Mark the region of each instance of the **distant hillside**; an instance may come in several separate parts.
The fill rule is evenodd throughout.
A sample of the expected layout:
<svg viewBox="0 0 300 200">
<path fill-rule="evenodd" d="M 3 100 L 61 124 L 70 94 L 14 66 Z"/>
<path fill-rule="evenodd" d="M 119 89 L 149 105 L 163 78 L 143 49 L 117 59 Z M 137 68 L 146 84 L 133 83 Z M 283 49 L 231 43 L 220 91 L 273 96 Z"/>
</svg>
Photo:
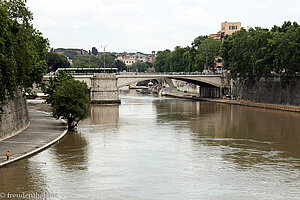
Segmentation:
<svg viewBox="0 0 300 200">
<path fill-rule="evenodd" d="M 58 48 L 53 50 L 54 52 L 59 54 L 63 54 L 70 58 L 70 59 L 74 59 L 75 56 L 80 55 L 87 55 L 88 53 L 89 52 L 83 49 L 71 48 Z"/>
</svg>

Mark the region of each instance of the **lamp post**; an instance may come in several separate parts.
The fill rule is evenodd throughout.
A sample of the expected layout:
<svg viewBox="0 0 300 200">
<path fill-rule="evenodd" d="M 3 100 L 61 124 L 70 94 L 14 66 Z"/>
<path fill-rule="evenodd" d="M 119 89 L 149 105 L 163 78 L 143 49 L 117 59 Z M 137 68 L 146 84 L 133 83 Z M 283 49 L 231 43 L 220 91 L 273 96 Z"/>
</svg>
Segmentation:
<svg viewBox="0 0 300 200">
<path fill-rule="evenodd" d="M 105 49 L 107 46 L 106 45 L 102 46 L 101 44 L 101 49 L 103 46 L 104 52 L 104 74 L 105 72 L 106 65 L 105 60 Z"/>
<path fill-rule="evenodd" d="M 90 60 L 91 54 L 91 50 L 89 50 L 89 69 L 90 67 Z"/>
</svg>

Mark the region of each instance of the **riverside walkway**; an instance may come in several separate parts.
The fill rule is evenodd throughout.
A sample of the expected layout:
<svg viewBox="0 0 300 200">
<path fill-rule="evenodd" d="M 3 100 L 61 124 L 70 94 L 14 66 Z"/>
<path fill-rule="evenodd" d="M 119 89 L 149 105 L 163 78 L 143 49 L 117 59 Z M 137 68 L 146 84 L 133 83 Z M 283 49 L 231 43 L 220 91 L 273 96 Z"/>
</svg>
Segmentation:
<svg viewBox="0 0 300 200">
<path fill-rule="evenodd" d="M 179 91 L 164 91 L 164 95 L 166 95 L 174 97 L 189 99 L 201 101 L 206 101 L 218 103 L 222 103 L 238 105 L 245 106 L 255 107 L 262 108 L 279 110 L 296 112 L 300 113 L 300 106 L 287 105 L 275 104 L 264 103 L 247 100 L 237 100 L 223 99 L 209 98 L 205 98 L 197 97 L 197 94 L 191 93 L 186 93 Z"/>
<path fill-rule="evenodd" d="M 27 129 L 16 135 L 7 139 L 0 141 L 0 168 L 6 165 L 24 158 L 34 154 L 46 148 L 56 142 L 64 136 L 67 132 L 66 124 L 61 120 L 57 120 L 49 115 L 51 114 L 42 111 L 38 111 L 33 109 L 29 109 L 29 116 L 31 123 Z M 9 161 L 6 161 L 6 153 L 8 150 L 10 153 L 10 157 Z"/>
</svg>

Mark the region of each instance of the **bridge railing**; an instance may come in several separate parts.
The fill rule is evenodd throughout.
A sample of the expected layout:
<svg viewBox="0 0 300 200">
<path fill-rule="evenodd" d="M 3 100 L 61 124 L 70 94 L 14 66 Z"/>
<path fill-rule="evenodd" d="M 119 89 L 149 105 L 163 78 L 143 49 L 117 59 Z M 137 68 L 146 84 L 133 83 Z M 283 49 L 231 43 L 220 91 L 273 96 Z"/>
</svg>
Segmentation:
<svg viewBox="0 0 300 200">
<path fill-rule="evenodd" d="M 226 73 L 228 72 L 120 72 L 120 75 L 221 75 Z"/>
</svg>

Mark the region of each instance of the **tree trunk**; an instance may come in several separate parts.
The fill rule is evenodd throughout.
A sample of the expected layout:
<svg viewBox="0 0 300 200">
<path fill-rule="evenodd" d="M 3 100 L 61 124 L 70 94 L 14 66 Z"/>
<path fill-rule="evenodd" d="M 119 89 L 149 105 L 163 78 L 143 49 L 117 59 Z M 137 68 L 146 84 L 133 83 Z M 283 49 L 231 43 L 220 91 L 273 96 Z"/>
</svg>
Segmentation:
<svg viewBox="0 0 300 200">
<path fill-rule="evenodd" d="M 67 123 L 68 127 L 68 130 L 74 130 L 74 127 L 76 126 L 72 125 L 73 124 L 73 120 L 69 118 L 68 119 Z"/>
</svg>

